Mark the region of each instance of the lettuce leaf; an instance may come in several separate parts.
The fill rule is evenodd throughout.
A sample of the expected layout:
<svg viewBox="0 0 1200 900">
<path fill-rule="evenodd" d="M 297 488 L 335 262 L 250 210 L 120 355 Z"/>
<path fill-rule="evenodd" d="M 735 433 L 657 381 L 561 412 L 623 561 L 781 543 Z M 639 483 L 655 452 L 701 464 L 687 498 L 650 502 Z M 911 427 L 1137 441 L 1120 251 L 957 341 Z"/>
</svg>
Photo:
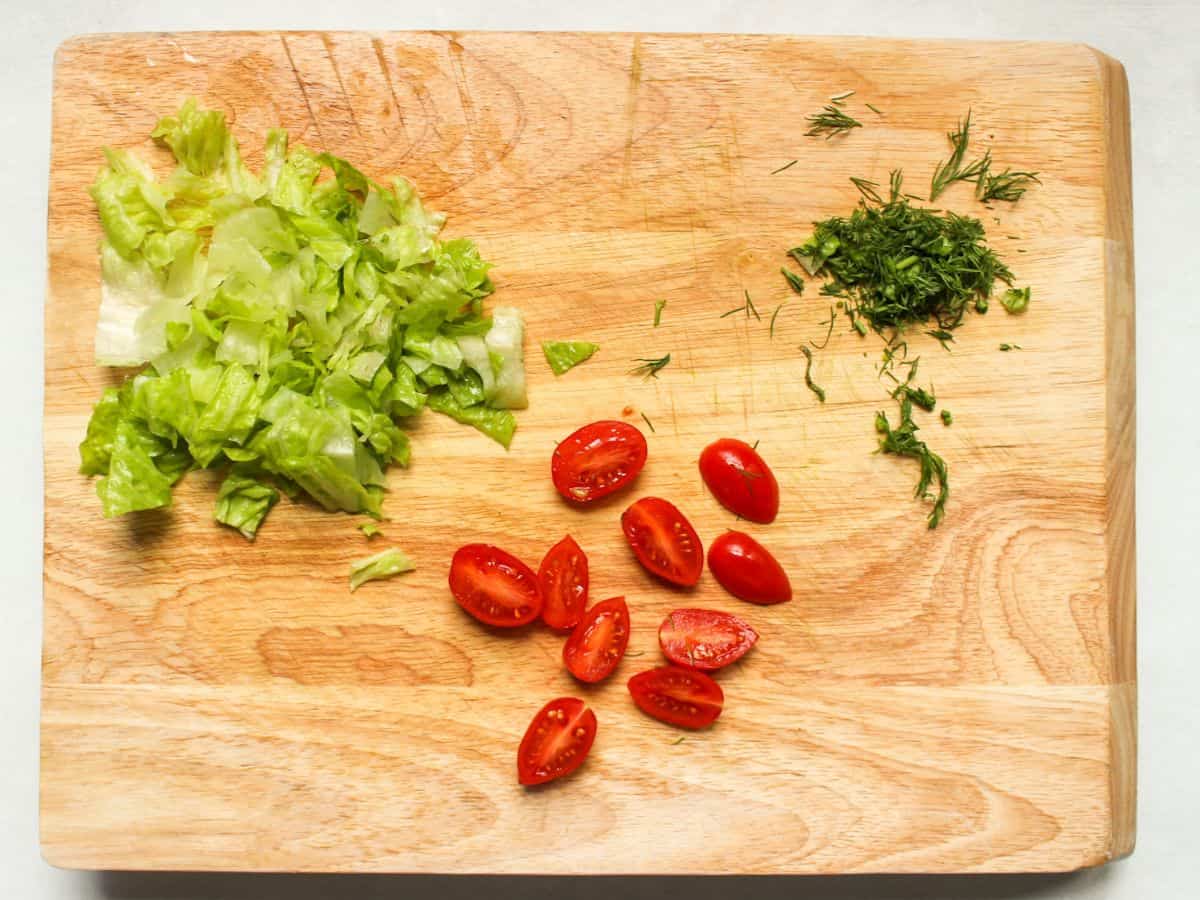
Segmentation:
<svg viewBox="0 0 1200 900">
<path fill-rule="evenodd" d="M 598 344 L 579 341 L 562 342 L 558 341 L 543 341 L 542 347 L 545 358 L 556 376 L 561 375 L 580 363 L 588 359 L 600 348 Z"/>
<path fill-rule="evenodd" d="M 415 564 L 405 553 L 398 548 L 393 547 L 351 563 L 350 572 L 350 584 L 352 592 L 368 581 L 382 579 L 415 570 Z"/>
<path fill-rule="evenodd" d="M 508 308 L 485 317 L 483 302 L 493 289 L 488 266 L 471 240 L 441 240 L 445 216 L 426 210 L 412 184 L 400 177 L 378 184 L 344 158 L 291 144 L 284 129 L 267 132 L 262 171 L 251 172 L 223 114 L 186 100 L 176 114 L 160 119 L 150 137 L 173 152 L 177 168 L 162 180 L 132 152 L 110 149 L 91 189 L 104 235 L 100 250 L 102 285 L 95 348 L 99 365 L 145 368 L 99 397 L 80 448 L 81 472 L 94 476 L 106 516 L 169 505 L 174 483 L 192 468 L 231 466 L 216 498 L 216 519 L 252 538 L 279 494 L 306 494 L 326 508 L 380 517 L 388 466 L 408 464 L 411 451 L 403 420 L 428 406 L 509 445 L 517 423 L 509 409 L 526 405 L 521 314 Z"/>
</svg>

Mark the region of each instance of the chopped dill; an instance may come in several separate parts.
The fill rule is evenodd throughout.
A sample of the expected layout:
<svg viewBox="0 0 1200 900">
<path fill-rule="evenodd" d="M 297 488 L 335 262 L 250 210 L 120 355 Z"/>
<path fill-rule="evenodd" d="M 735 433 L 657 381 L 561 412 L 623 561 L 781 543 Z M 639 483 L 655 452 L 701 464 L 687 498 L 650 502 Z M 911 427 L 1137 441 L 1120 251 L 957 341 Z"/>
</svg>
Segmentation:
<svg viewBox="0 0 1200 900">
<path fill-rule="evenodd" d="M 817 385 L 811 378 L 811 371 L 813 363 L 813 357 L 812 352 L 806 345 L 801 345 L 800 350 L 806 356 L 805 382 L 806 386 L 815 394 L 821 403 L 825 403 L 826 395 L 824 389 Z"/>
<path fill-rule="evenodd" d="M 823 343 L 819 345 L 810 340 L 814 349 L 823 350 L 827 347 L 831 337 L 836 317 L 833 306 L 830 309 L 830 317 L 827 323 L 829 327 Z M 820 324 L 826 324 L 823 320 Z"/>
<path fill-rule="evenodd" d="M 657 299 L 654 304 L 654 310 L 653 327 L 658 327 L 660 324 L 663 310 L 667 304 L 666 299 Z"/>
<path fill-rule="evenodd" d="M 882 117 L 883 113 L 870 103 L 865 103 L 864 105 L 873 112 Z"/>
<path fill-rule="evenodd" d="M 999 350 L 1004 352 L 1017 351 L 1024 349 L 1019 344 L 1005 343 L 1001 343 L 999 346 Z"/>
<path fill-rule="evenodd" d="M 787 281 L 789 285 L 796 294 L 802 295 L 804 291 L 805 283 L 803 279 L 798 275 L 785 267 L 781 267 L 780 271 Z"/>
<path fill-rule="evenodd" d="M 927 330 L 925 334 L 935 338 L 948 353 L 951 348 L 947 345 L 955 340 L 954 335 L 950 332 L 942 329 Z"/>
<path fill-rule="evenodd" d="M 852 176 L 850 180 L 855 186 L 866 200 L 875 203 L 882 204 L 883 200 L 877 191 L 878 183 L 861 178 Z"/>
<path fill-rule="evenodd" d="M 977 181 L 990 165 L 990 154 L 969 164 L 964 166 L 964 161 L 970 138 L 971 114 L 969 110 L 966 117 L 959 122 L 957 130 L 946 134 L 952 146 L 952 153 L 945 162 L 938 163 L 931 179 L 929 199 L 931 203 L 951 184 L 958 181 Z"/>
<path fill-rule="evenodd" d="M 940 416 L 944 426 L 950 426 L 953 422 L 953 417 L 952 412 L 948 409 L 941 409 Z"/>
<path fill-rule="evenodd" d="M 811 127 L 805 132 L 805 136 L 819 136 L 824 134 L 827 139 L 839 134 L 844 134 L 855 128 L 863 127 L 861 123 L 834 105 L 828 104 L 821 111 L 807 117 Z"/>
<path fill-rule="evenodd" d="M 1016 203 L 1032 184 L 1041 184 L 1036 172 L 1013 171 L 1006 168 L 1004 172 L 995 175 L 985 172 L 977 183 L 977 196 L 984 203 L 996 200 Z"/>
<path fill-rule="evenodd" d="M 1027 286 L 1021 289 L 1013 288 L 1007 290 L 1001 299 L 1001 303 L 1009 314 L 1019 314 L 1024 312 L 1028 307 L 1031 297 L 1031 288 Z"/>
<path fill-rule="evenodd" d="M 745 303 L 741 306 L 727 311 L 720 316 L 721 319 L 739 313 L 744 312 L 747 319 L 753 315 L 755 319 L 761 321 L 761 316 L 753 302 L 747 290 L 744 291 Z"/>
<path fill-rule="evenodd" d="M 848 90 L 835 95 L 834 95 L 829 98 L 830 102 L 837 103 L 843 101 L 856 93 L 855 90 Z"/>
<path fill-rule="evenodd" d="M 779 304 L 771 315 L 769 326 L 769 338 L 773 339 L 775 331 L 776 320 L 782 308 L 786 305 L 787 301 Z"/>
<path fill-rule="evenodd" d="M 933 505 L 927 519 L 929 528 L 935 528 L 943 520 L 945 504 L 949 496 L 948 472 L 944 460 L 915 435 L 919 429 L 912 419 L 913 400 L 906 393 L 900 400 L 900 421 L 896 427 L 892 428 L 885 413 L 881 411 L 876 413 L 875 426 L 880 436 L 880 452 L 916 459 L 920 465 L 920 477 L 914 492 L 915 498 L 932 501 Z M 936 480 L 937 486 L 936 496 L 929 490 Z"/>
<path fill-rule="evenodd" d="M 645 422 L 653 434 L 657 432 L 652 422 L 646 414 L 642 411 L 641 417 Z"/>
<path fill-rule="evenodd" d="M 629 374 L 642 376 L 644 379 L 657 378 L 658 373 L 670 363 L 672 354 L 669 353 L 657 359 L 640 358 L 633 360 L 641 364 L 629 370 Z"/>
<path fill-rule="evenodd" d="M 795 159 L 774 170 L 770 174 L 772 175 L 777 174 L 786 170 L 790 168 L 795 165 L 798 161 L 798 159 Z"/>
</svg>

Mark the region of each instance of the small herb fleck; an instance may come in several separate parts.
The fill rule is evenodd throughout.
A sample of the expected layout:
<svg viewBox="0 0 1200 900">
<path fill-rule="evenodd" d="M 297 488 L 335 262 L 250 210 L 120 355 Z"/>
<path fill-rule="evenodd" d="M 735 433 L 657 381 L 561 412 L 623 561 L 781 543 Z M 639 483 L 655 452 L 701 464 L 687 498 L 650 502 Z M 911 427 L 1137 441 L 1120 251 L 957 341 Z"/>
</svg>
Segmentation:
<svg viewBox="0 0 1200 900">
<path fill-rule="evenodd" d="M 661 321 L 662 313 L 668 302 L 664 299 L 659 299 L 655 301 L 654 310 L 653 327 L 658 327 Z"/>
<path fill-rule="evenodd" d="M 378 526 L 373 522 L 364 522 L 358 526 L 360 530 L 368 540 L 380 534 L 381 532 Z"/>
<path fill-rule="evenodd" d="M 833 306 L 830 309 L 830 317 L 828 321 L 829 327 L 825 338 L 822 344 L 818 345 L 813 341 L 809 340 L 815 350 L 824 350 L 827 346 L 831 337 L 832 332 L 836 317 Z M 824 321 L 819 324 L 825 324 Z"/>
<path fill-rule="evenodd" d="M 769 326 L 769 337 L 773 339 L 775 331 L 776 320 L 782 308 L 786 305 L 786 301 L 779 304 L 771 315 Z"/>
<path fill-rule="evenodd" d="M 652 422 L 646 415 L 643 411 L 640 416 L 645 422 L 653 434 L 657 432 Z"/>
<path fill-rule="evenodd" d="M 953 422 L 953 417 L 952 412 L 948 409 L 942 409 L 940 415 L 944 426 L 950 426 Z"/>
<path fill-rule="evenodd" d="M 1036 172 L 1012 171 L 1006 168 L 1004 172 L 995 175 L 985 172 L 977 184 L 977 196 L 984 203 L 997 200 L 1008 202 L 1016 202 L 1032 184 L 1041 184 Z"/>
<path fill-rule="evenodd" d="M 804 376 L 806 385 L 817 397 L 821 403 L 825 403 L 826 395 L 824 389 L 817 385 L 811 378 L 811 371 L 813 363 L 813 357 L 812 352 L 807 346 L 801 345 L 800 350 L 805 355 L 807 362 Z"/>
<path fill-rule="evenodd" d="M 744 291 L 745 303 L 741 306 L 727 311 L 720 316 L 721 319 L 744 311 L 747 320 L 752 314 L 756 320 L 761 321 L 761 317 L 750 296 L 748 290 Z"/>
<path fill-rule="evenodd" d="M 876 413 L 875 428 L 881 436 L 880 451 L 887 454 L 893 454 L 916 459 L 920 464 L 920 476 L 913 495 L 919 499 L 933 501 L 933 506 L 928 516 L 928 527 L 935 528 L 943 520 L 946 501 L 949 497 L 948 471 L 944 460 L 915 436 L 918 428 L 912 419 L 912 399 L 906 395 L 900 400 L 900 421 L 896 428 L 892 428 L 885 413 L 881 411 Z M 929 490 L 935 480 L 938 488 L 936 496 Z"/>
<path fill-rule="evenodd" d="M 781 266 L 781 272 L 794 292 L 799 295 L 803 294 L 805 286 L 804 280 L 797 274 Z"/>
<path fill-rule="evenodd" d="M 790 168 L 798 162 L 798 158 L 793 160 L 778 168 L 770 173 L 772 175 L 777 174 Z"/>
<path fill-rule="evenodd" d="M 682 743 L 686 740 L 686 736 L 682 736 L 671 742 L 671 746 L 676 746 Z"/>
<path fill-rule="evenodd" d="M 1001 343 L 999 346 L 999 351 L 1007 352 L 1024 349 L 1020 345 L 1016 344 L 1008 343 Z"/>
<path fill-rule="evenodd" d="M 830 102 L 835 102 L 843 101 L 851 96 L 855 95 L 855 90 L 848 90 L 835 95 L 834 95 L 829 98 Z"/>
<path fill-rule="evenodd" d="M 633 361 L 641 364 L 629 370 L 629 374 L 642 376 L 644 379 L 657 378 L 658 373 L 670 363 L 672 354 L 668 353 L 659 359 L 638 358 Z"/>
<path fill-rule="evenodd" d="M 866 200 L 879 204 L 883 204 L 883 200 L 877 191 L 878 183 L 861 178 L 852 176 L 850 179 L 855 186 Z"/>
<path fill-rule="evenodd" d="M 1019 314 L 1024 312 L 1028 307 L 1031 297 L 1031 288 L 1027 286 L 1021 289 L 1012 288 L 1006 291 L 1000 301 L 1009 314 Z"/>
<path fill-rule="evenodd" d="M 873 112 L 881 116 L 884 114 L 881 111 L 871 104 L 866 102 L 864 105 Z"/>
<path fill-rule="evenodd" d="M 927 330 L 925 333 L 926 334 L 937 339 L 944 349 L 950 352 L 949 343 L 955 340 L 954 336 L 951 332 L 941 329 Z"/>
</svg>

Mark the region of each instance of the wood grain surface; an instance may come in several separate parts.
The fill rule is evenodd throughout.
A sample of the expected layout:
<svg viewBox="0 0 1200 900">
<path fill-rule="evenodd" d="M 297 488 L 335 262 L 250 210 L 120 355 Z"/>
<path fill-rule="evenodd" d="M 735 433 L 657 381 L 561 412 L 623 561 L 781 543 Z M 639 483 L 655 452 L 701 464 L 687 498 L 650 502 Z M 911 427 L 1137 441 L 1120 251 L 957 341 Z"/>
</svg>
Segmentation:
<svg viewBox="0 0 1200 900">
<path fill-rule="evenodd" d="M 572 873 L 1060 871 L 1107 862 L 1133 848 L 1135 807 L 1134 378 L 1128 103 L 1122 67 L 1086 46 L 710 35 L 230 33 L 85 36 L 59 48 L 55 77 L 46 331 L 45 566 L 41 829 L 43 853 L 54 865 L 101 868 Z M 443 418 L 426 414 L 414 431 L 414 465 L 391 476 L 384 536 L 367 547 L 352 518 L 285 501 L 251 544 L 212 523 L 215 475 L 189 474 L 172 509 L 107 521 L 76 457 L 92 402 L 118 375 L 91 362 L 98 298 L 97 219 L 87 192 L 105 144 L 138 149 L 166 173 L 168 159 L 146 139 L 156 120 L 190 95 L 225 111 L 253 168 L 267 128 L 282 123 L 298 141 L 344 155 L 377 177 L 401 171 L 495 264 L 496 298 L 527 313 L 530 402 L 510 452 Z M 931 532 L 913 495 L 914 463 L 874 454 L 873 412 L 889 403 L 875 372 L 880 342 L 837 330 L 812 372 L 829 394 L 824 406 L 805 388 L 800 343 L 824 337 L 825 297 L 791 295 L 777 270 L 816 218 L 847 212 L 858 199 L 848 175 L 885 179 L 902 166 L 918 194 L 947 148 L 945 133 L 969 107 L 998 164 L 1041 171 L 1044 182 L 1016 205 L 982 209 L 962 184 L 943 196 L 948 207 L 978 215 L 1034 299 L 1025 316 L 972 316 L 948 354 L 930 337 L 910 341 L 954 426 L 926 417 L 922 434 L 949 464 L 954 491 L 943 526 Z M 619 511 L 639 494 L 677 501 L 707 542 L 736 523 L 703 489 L 694 466 L 701 447 L 722 434 L 758 441 L 782 483 L 782 514 L 773 526 L 740 525 L 776 551 L 799 589 L 794 603 L 759 609 L 731 600 L 707 574 L 692 593 L 667 590 L 635 566 L 619 535 Z M 444 585 L 452 549 L 468 540 L 492 540 L 533 563 L 567 531 L 590 554 L 594 598 L 625 594 L 634 616 L 630 655 L 609 684 L 583 690 L 560 667 L 560 640 L 541 630 L 496 637 L 461 614 Z M 762 632 L 760 646 L 722 678 L 727 710 L 712 731 L 680 736 L 632 707 L 623 682 L 658 660 L 657 623 L 681 604 L 735 610 Z M 652 459 L 633 491 L 581 512 L 558 501 L 547 474 L 553 442 L 584 421 L 646 415 Z M 600 720 L 593 755 L 573 779 L 532 792 L 516 785 L 515 747 L 531 715 L 549 697 L 585 695 Z M 395 541 L 419 562 L 418 572 L 348 593 L 348 562 Z M 850 88 L 849 110 L 866 125 L 841 140 L 803 138 L 804 116 Z M 596 340 L 603 348 L 592 360 L 556 380 L 537 349 L 546 338 Z M 771 339 L 765 320 L 721 316 L 747 292 L 765 313 L 786 301 Z M 672 364 L 654 381 L 629 376 L 632 359 L 672 353 Z M 660 328 L 650 327 L 657 298 L 667 300 Z"/>
</svg>

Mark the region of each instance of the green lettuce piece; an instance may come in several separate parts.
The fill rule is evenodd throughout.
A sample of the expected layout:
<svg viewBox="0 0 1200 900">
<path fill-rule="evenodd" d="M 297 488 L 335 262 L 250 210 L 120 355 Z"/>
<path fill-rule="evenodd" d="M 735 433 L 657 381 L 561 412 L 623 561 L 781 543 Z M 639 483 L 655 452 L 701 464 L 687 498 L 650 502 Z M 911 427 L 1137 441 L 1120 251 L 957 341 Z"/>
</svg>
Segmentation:
<svg viewBox="0 0 1200 900">
<path fill-rule="evenodd" d="M 215 513 L 216 521 L 236 529 L 249 540 L 253 540 L 262 521 L 279 499 L 279 492 L 260 481 L 239 472 L 235 469 L 229 473 L 222 483 L 217 495 Z"/>
<path fill-rule="evenodd" d="M 351 563 L 350 572 L 350 584 L 352 592 L 368 581 L 387 578 L 414 570 L 416 565 L 405 553 L 398 548 L 393 547 Z"/>
<path fill-rule="evenodd" d="M 484 315 L 484 300 L 493 290 L 488 266 L 471 240 L 441 240 L 445 216 L 426 210 L 411 183 L 399 177 L 379 184 L 343 158 L 292 144 L 282 128 L 267 132 L 261 172 L 250 171 L 223 114 L 189 101 L 157 123 L 151 137 L 171 150 L 179 165 L 162 180 L 132 152 L 110 149 L 91 189 L 104 235 L 100 249 L 102 285 L 95 346 L 98 364 L 143 369 L 99 398 L 79 449 L 81 471 L 95 477 L 106 515 L 169 504 L 171 486 L 190 469 L 231 466 L 217 497 L 216 518 L 252 536 L 279 494 L 306 494 L 326 508 L 380 517 L 388 465 L 408 465 L 411 451 L 405 420 L 428 406 L 475 427 L 508 447 L 517 423 L 508 408 L 524 407 L 523 324 L 515 309 Z"/>
<path fill-rule="evenodd" d="M 542 347 L 545 358 L 556 376 L 561 375 L 580 363 L 588 359 L 600 348 L 598 344 L 579 341 L 543 341 Z"/>
<path fill-rule="evenodd" d="M 157 440 L 128 421 L 122 421 L 116 428 L 106 475 L 97 481 L 97 490 L 105 517 L 113 517 L 129 512 L 170 506 L 172 478 L 158 470 L 151 454 Z"/>
<path fill-rule="evenodd" d="M 494 440 L 506 449 L 510 446 L 516 427 L 515 416 L 508 410 L 497 409 L 481 405 L 462 407 L 447 390 L 429 394 L 428 401 L 429 408 L 445 415 L 460 423 L 470 425 Z"/>
<path fill-rule="evenodd" d="M 358 528 L 368 540 L 381 534 L 381 530 L 376 523 L 368 521 L 360 524 Z"/>
</svg>

